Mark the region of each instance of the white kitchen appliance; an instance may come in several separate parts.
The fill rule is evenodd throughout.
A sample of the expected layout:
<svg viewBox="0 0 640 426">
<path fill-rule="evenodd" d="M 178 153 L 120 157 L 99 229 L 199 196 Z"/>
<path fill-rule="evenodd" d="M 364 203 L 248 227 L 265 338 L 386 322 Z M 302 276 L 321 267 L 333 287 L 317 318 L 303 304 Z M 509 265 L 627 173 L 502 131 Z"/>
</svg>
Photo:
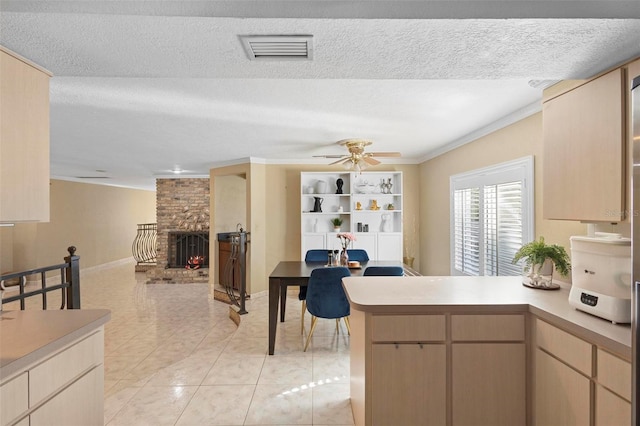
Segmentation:
<svg viewBox="0 0 640 426">
<path fill-rule="evenodd" d="M 576 236 L 571 237 L 572 286 L 570 291 L 569 302 L 575 308 L 616 323 L 631 323 L 631 299 L 632 295 L 631 284 L 631 239 L 622 237 L 618 234 L 600 233 L 596 232 L 594 237 Z"/>
</svg>

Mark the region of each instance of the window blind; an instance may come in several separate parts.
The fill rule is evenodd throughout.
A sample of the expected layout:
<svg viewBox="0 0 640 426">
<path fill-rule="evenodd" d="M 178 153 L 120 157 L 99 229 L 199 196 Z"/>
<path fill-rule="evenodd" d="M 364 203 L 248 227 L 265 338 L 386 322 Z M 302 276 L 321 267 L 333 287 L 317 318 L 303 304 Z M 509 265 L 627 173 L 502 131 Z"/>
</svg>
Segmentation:
<svg viewBox="0 0 640 426">
<path fill-rule="evenodd" d="M 452 267 L 452 274 L 475 275 L 521 275 L 521 266 L 512 264 L 512 259 L 520 247 L 532 239 L 533 208 L 533 187 L 526 182 L 533 182 L 532 173 L 533 163 L 532 158 L 516 161 L 452 177 L 451 181 Z"/>
</svg>

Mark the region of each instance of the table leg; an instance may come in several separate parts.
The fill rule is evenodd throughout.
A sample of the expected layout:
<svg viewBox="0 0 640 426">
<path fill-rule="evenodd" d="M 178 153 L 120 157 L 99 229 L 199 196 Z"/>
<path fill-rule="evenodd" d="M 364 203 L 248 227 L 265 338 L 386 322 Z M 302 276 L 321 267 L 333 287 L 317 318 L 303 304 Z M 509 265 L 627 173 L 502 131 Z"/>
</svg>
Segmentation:
<svg viewBox="0 0 640 426">
<path fill-rule="evenodd" d="M 287 286 L 281 283 L 280 288 L 280 322 L 284 322 L 285 320 L 286 301 L 287 297 Z"/>
<path fill-rule="evenodd" d="M 269 356 L 274 354 L 276 334 L 277 324 L 277 319 L 278 303 L 280 287 L 280 279 L 274 278 L 269 278 Z"/>
</svg>

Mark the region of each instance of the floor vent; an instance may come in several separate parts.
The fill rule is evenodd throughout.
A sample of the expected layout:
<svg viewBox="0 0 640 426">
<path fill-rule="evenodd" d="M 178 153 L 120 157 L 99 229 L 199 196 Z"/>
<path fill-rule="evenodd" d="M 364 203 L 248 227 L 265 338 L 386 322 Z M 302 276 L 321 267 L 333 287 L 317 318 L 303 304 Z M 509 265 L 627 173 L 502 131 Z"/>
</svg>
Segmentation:
<svg viewBox="0 0 640 426">
<path fill-rule="evenodd" d="M 309 35 L 300 35 L 288 36 L 281 35 L 277 36 L 241 36 L 240 38 L 243 44 L 245 50 L 250 60 L 311 60 L 313 49 L 313 37 Z"/>
</svg>

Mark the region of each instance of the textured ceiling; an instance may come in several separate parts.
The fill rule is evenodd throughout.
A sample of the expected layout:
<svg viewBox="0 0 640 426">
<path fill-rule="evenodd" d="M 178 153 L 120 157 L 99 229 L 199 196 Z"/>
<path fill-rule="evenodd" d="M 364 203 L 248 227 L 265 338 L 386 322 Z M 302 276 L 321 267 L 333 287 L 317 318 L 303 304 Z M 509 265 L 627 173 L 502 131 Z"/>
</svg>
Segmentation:
<svg viewBox="0 0 640 426">
<path fill-rule="evenodd" d="M 153 189 L 154 179 L 178 167 L 192 174 L 207 174 L 210 167 L 251 157 L 264 162 L 312 162 L 311 155 L 343 153 L 333 142 L 353 136 L 372 139 L 374 151 L 402 151 L 403 161 L 416 163 L 539 109 L 541 90 L 530 87 L 527 81 L 585 78 L 640 54 L 640 20 L 619 17 L 640 18 L 640 2 L 540 2 L 550 10 L 517 0 L 494 2 L 398 2 L 264 1 L 260 2 L 146 1 L 4 1 L 0 5 L 0 43 L 52 71 L 51 92 L 51 160 L 53 177 L 76 180 L 81 175 L 109 178 L 83 181 Z M 240 42 L 240 35 L 313 34 L 313 61 L 249 61 Z M 432 6 L 431 14 L 440 19 L 431 19 L 425 5 Z M 612 19 L 591 19 L 600 13 Z M 609 4 L 606 14 L 597 7 Z M 539 19 L 557 15 L 564 19 Z M 459 16 L 472 19 L 447 19 Z"/>
</svg>

